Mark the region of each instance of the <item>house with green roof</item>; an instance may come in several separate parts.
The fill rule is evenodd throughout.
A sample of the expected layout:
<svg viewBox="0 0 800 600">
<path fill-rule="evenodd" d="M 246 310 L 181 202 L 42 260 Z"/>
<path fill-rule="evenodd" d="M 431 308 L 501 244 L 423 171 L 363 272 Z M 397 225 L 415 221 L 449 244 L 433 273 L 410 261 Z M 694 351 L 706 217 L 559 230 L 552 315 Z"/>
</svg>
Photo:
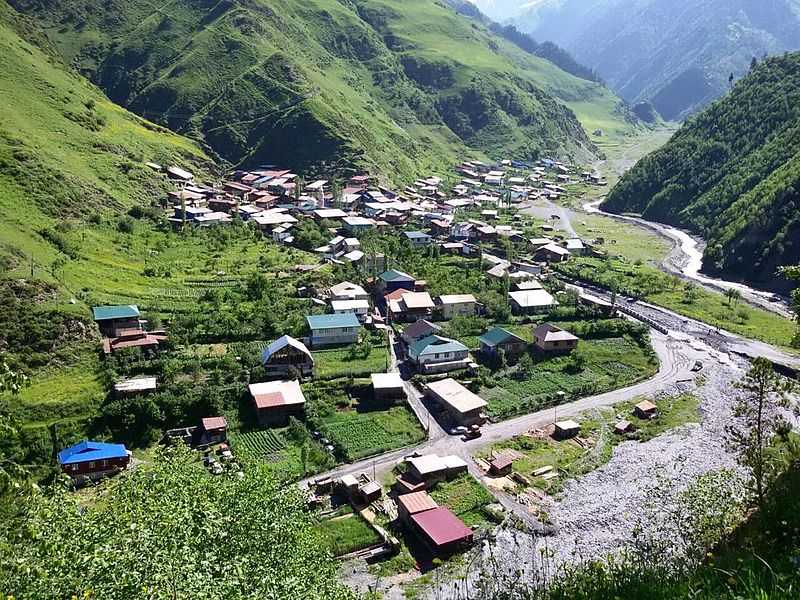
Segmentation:
<svg viewBox="0 0 800 600">
<path fill-rule="evenodd" d="M 120 331 L 129 330 L 139 330 L 143 328 L 140 319 L 140 313 L 138 307 L 134 305 L 118 305 L 116 306 L 97 306 L 92 308 L 94 321 L 98 324 L 101 334 L 110 337 L 116 337 Z"/>
<path fill-rule="evenodd" d="M 511 362 L 521 357 L 527 349 L 528 345 L 526 340 L 501 327 L 495 327 L 479 337 L 480 347 L 480 353 L 486 357 L 491 359 L 498 358 L 502 349 L 507 361 Z"/>
<path fill-rule="evenodd" d="M 430 335 L 410 345 L 408 351 L 409 360 L 414 364 L 420 373 L 439 373 L 466 368 L 471 361 L 468 347 L 456 340 L 436 335 Z"/>
<path fill-rule="evenodd" d="M 359 339 L 360 324 L 355 314 L 350 313 L 338 314 L 314 315 L 306 317 L 310 332 L 309 341 L 312 348 L 318 348 L 347 345 L 357 343 Z"/>
</svg>

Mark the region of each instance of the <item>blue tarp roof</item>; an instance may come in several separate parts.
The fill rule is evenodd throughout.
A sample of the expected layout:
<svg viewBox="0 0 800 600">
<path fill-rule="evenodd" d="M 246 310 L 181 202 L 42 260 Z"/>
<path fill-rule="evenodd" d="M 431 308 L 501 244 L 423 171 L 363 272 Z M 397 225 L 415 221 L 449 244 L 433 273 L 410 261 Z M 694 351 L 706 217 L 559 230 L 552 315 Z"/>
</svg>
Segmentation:
<svg viewBox="0 0 800 600">
<path fill-rule="evenodd" d="M 127 452 L 126 447 L 122 444 L 114 444 L 85 440 L 71 447 L 61 451 L 58 455 L 58 460 L 60 464 L 68 464 L 127 457 Z"/>
<path fill-rule="evenodd" d="M 412 231 L 410 232 L 405 232 L 406 237 L 410 239 L 419 239 L 428 238 L 431 236 L 420 231 Z"/>
<path fill-rule="evenodd" d="M 138 307 L 134 305 L 123 305 L 119 306 L 103 306 L 93 307 L 93 316 L 95 321 L 124 318 L 138 317 L 140 315 Z"/>
<path fill-rule="evenodd" d="M 352 313 L 346 313 L 344 314 L 336 314 L 314 315 L 306 317 L 309 327 L 313 330 L 352 327 L 359 327 L 360 324 L 356 316 Z"/>
</svg>

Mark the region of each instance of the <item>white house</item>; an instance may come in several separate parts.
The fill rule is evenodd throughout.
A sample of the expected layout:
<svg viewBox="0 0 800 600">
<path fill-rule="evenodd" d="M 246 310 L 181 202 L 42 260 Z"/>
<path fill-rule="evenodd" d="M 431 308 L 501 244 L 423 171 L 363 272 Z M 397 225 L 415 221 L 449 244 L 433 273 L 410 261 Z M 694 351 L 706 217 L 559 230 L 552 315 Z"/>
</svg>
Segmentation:
<svg viewBox="0 0 800 600">
<path fill-rule="evenodd" d="M 334 314 L 354 314 L 360 322 L 364 321 L 368 315 L 369 311 L 369 302 L 365 299 L 354 299 L 352 300 L 331 300 L 331 306 Z"/>
</svg>

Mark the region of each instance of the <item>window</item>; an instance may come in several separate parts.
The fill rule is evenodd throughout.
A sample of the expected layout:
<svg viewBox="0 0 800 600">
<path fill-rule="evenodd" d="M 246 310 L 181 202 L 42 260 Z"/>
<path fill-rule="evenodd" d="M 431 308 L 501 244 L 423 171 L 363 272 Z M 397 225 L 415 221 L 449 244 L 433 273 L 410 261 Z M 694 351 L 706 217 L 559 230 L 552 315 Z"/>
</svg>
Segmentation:
<svg viewBox="0 0 800 600">
<path fill-rule="evenodd" d="M 91 463 L 90 461 L 88 466 L 90 469 L 94 469 L 96 465 L 96 464 L 93 460 Z"/>
<path fill-rule="evenodd" d="M 77 464 L 72 464 L 71 466 L 71 470 L 74 472 L 78 471 L 79 465 Z"/>
<path fill-rule="evenodd" d="M 554 348 L 555 347 L 559 346 L 560 341 L 554 341 L 553 344 Z"/>
<path fill-rule="evenodd" d="M 103 467 L 106 467 L 108 465 L 108 461 L 107 460 L 103 460 L 101 463 L 102 468 Z"/>
</svg>

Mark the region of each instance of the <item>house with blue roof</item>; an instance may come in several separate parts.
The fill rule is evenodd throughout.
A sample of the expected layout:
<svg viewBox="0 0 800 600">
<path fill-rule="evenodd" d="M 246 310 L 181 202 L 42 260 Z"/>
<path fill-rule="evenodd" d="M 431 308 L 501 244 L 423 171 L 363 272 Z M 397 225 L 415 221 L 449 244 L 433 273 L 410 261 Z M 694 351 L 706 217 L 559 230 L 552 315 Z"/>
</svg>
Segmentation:
<svg viewBox="0 0 800 600">
<path fill-rule="evenodd" d="M 471 361 L 469 355 L 469 348 L 456 340 L 434 334 L 419 340 L 408 347 L 408 359 L 414 364 L 420 373 L 439 373 L 466 368 Z"/>
<path fill-rule="evenodd" d="M 480 347 L 480 353 L 488 358 L 493 359 L 498 358 L 502 349 L 504 355 L 509 362 L 515 361 L 523 355 L 527 349 L 528 344 L 526 340 L 501 327 L 495 327 L 479 337 Z"/>
<path fill-rule="evenodd" d="M 310 332 L 309 341 L 312 348 L 318 348 L 347 345 L 357 343 L 359 339 L 360 324 L 355 314 L 351 313 L 338 314 L 314 315 L 306 317 Z"/>
<path fill-rule="evenodd" d="M 138 307 L 134 305 L 120 305 L 116 306 L 97 306 L 92 308 L 94 321 L 98 324 L 101 334 L 111 337 L 115 337 L 119 331 L 133 329 L 138 330 L 142 329 L 140 318 L 140 313 Z"/>
<path fill-rule="evenodd" d="M 131 459 L 131 455 L 124 445 L 86 440 L 58 452 L 58 461 L 62 471 L 76 480 L 89 479 L 94 480 L 127 468 Z"/>
<path fill-rule="evenodd" d="M 302 342 L 288 335 L 284 335 L 271 343 L 263 350 L 261 362 L 269 379 L 286 379 L 294 369 L 302 376 L 312 375 L 314 364 L 314 360 L 312 354 Z"/>
</svg>

